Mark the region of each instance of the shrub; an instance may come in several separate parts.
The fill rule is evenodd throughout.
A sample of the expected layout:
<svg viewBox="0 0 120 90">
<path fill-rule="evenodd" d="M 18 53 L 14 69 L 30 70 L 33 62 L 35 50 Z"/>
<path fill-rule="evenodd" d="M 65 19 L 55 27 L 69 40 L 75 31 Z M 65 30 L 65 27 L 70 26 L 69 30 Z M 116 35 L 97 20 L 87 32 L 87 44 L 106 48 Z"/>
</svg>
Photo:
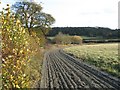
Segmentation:
<svg viewBox="0 0 120 90">
<path fill-rule="evenodd" d="M 71 36 L 64 34 L 63 35 L 60 31 L 60 33 L 57 34 L 59 35 L 56 35 L 54 39 L 53 39 L 56 44 L 72 44 L 70 43 L 75 44 L 82 44 L 82 38 L 79 36 Z"/>
<path fill-rule="evenodd" d="M 60 32 L 59 31 L 58 35 L 55 36 L 54 41 L 56 44 L 70 44 L 71 43 L 71 39 L 69 35 L 63 34 Z"/>
<path fill-rule="evenodd" d="M 79 36 L 71 36 L 71 42 L 74 44 L 82 44 L 82 38 Z"/>
</svg>

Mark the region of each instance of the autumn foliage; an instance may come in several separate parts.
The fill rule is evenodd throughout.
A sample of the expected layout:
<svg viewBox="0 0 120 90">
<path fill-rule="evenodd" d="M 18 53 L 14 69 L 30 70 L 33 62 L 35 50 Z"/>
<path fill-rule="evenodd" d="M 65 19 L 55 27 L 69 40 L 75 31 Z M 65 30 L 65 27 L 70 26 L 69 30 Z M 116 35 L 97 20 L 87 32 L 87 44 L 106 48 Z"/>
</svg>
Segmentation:
<svg viewBox="0 0 120 90">
<path fill-rule="evenodd" d="M 16 20 L 15 15 L 10 12 L 10 8 L 8 4 L 7 7 L 7 8 L 3 10 L 4 11 L 0 14 L 1 18 L 2 30 L 2 79 L 3 89 L 12 88 L 29 88 L 31 87 L 31 83 L 34 84 L 31 78 L 31 76 L 30 72 L 27 72 L 26 74 L 26 69 L 30 67 L 27 66 L 30 66 L 31 58 L 38 50 L 37 44 L 34 41 L 32 37 L 31 38 L 28 32 L 27 32 L 28 30 L 22 27 L 21 23 L 17 18 Z M 35 70 L 31 65 L 30 69 L 34 69 L 35 73 L 37 70 Z"/>
<path fill-rule="evenodd" d="M 62 34 L 61 31 L 59 34 L 58 32 L 58 36 L 57 34 L 53 40 L 53 42 L 55 42 L 57 44 L 82 44 L 82 38 L 79 36 L 71 36 L 66 34 Z"/>
<path fill-rule="evenodd" d="M 82 38 L 79 36 L 71 36 L 71 40 L 73 44 L 82 44 Z"/>
</svg>

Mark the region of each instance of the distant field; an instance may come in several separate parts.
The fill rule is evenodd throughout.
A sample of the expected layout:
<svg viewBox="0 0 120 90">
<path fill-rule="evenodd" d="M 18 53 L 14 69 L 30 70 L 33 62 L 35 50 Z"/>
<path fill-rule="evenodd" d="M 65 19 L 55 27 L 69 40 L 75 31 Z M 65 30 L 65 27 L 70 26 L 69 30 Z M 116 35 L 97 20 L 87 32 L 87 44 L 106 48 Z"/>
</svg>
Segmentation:
<svg viewBox="0 0 120 90">
<path fill-rule="evenodd" d="M 83 39 L 104 39 L 101 37 L 93 37 L 81 36 Z M 48 37 L 48 39 L 52 39 L 51 40 L 55 38 L 53 37 Z"/>
<path fill-rule="evenodd" d="M 94 39 L 100 40 L 98 39 L 103 39 L 103 37 L 92 37 L 84 36 L 80 36 L 84 39 L 91 39 L 89 40 Z"/>
<path fill-rule="evenodd" d="M 117 42 L 120 42 L 120 39 L 109 39 L 111 38 L 107 39 L 109 38 L 97 37 L 93 37 L 81 36 L 83 40 L 84 43 L 106 43 L 110 42 L 108 43 L 112 42 L 110 43 L 115 42 L 113 43 Z M 48 39 L 53 40 L 55 38 L 53 37 L 47 37 Z"/>
<path fill-rule="evenodd" d="M 53 37 L 46 37 L 49 39 L 53 40 L 55 38 Z"/>
<path fill-rule="evenodd" d="M 96 65 L 95 66 L 100 68 L 100 69 L 109 73 L 115 76 L 118 76 L 120 79 L 120 58 L 118 58 L 118 44 L 116 43 L 112 43 L 114 44 L 104 44 L 88 45 L 77 46 L 66 48 L 63 50 L 68 53 L 69 53 L 69 54 L 81 59 L 82 60 L 92 65 Z"/>
</svg>

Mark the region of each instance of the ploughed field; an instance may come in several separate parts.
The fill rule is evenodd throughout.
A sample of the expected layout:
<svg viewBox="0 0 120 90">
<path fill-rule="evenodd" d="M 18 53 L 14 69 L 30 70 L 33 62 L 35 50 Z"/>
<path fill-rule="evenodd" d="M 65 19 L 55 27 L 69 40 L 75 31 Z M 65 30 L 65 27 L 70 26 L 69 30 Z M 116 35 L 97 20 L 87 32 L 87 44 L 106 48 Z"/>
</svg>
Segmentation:
<svg viewBox="0 0 120 90">
<path fill-rule="evenodd" d="M 97 88 L 110 88 L 118 90 L 119 87 L 120 89 L 120 80 L 117 78 L 113 77 L 108 74 L 101 71 L 92 66 L 89 65 L 85 63 L 79 59 L 77 59 L 67 54 L 61 49 L 55 49 L 57 50 L 52 50 L 47 52 L 44 57 L 43 67 L 42 72 L 42 76 L 41 81 L 40 88 L 58 88 L 61 90 L 62 89 L 71 88 L 75 89 L 80 88 L 92 88 L 90 89 Z"/>
</svg>

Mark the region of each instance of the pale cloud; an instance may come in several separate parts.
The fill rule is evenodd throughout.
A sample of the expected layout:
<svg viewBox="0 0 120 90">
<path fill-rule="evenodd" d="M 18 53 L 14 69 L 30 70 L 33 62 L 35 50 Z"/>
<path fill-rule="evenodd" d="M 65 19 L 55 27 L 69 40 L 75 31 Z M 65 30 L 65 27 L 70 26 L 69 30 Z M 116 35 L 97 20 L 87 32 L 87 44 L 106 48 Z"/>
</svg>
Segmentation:
<svg viewBox="0 0 120 90">
<path fill-rule="evenodd" d="M 0 9 L 1 12 L 2 8 L 6 8 L 6 5 L 9 4 L 10 6 L 16 2 L 16 1 L 20 1 L 18 0 L 1 0 Z"/>
<path fill-rule="evenodd" d="M 6 3 L 3 3 L 3 1 L 0 5 L 0 12 L 5 6 L 6 8 Z"/>
<path fill-rule="evenodd" d="M 56 24 L 55 22 L 54 26 L 100 26 L 113 28 L 117 28 L 118 20 L 118 1 L 120 0 L 42 0 L 44 9 L 44 11 L 52 14 L 56 19 Z"/>
<path fill-rule="evenodd" d="M 84 26 L 97 26 L 113 28 L 117 28 L 118 24 L 118 1 L 120 0 L 34 0 L 34 1 L 39 3 L 42 2 L 43 10 L 44 12 L 52 14 L 52 16 L 56 19 L 56 23 L 53 26 Z M 15 0 L 9 0 L 10 3 L 14 1 L 15 3 Z"/>
</svg>

